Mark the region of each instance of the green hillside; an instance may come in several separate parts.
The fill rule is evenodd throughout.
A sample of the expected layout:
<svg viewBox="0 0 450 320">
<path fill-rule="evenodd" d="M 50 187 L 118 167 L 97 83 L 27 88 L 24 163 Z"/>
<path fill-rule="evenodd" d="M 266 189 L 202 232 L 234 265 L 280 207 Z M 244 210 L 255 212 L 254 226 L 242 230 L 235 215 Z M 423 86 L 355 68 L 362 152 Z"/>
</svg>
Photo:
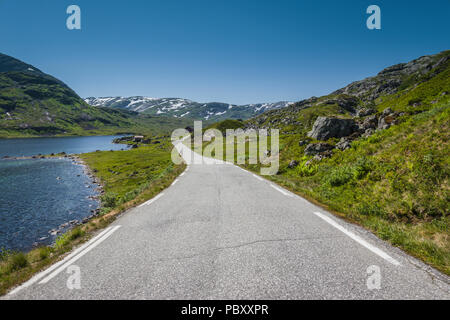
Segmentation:
<svg viewBox="0 0 450 320">
<path fill-rule="evenodd" d="M 132 133 L 153 134 L 163 131 L 168 131 L 178 127 L 183 127 L 189 123 L 188 121 L 169 118 L 149 116 L 140 116 L 135 112 L 109 108 L 93 107 L 88 105 L 71 89 L 65 84 L 59 80 L 42 72 L 36 68 L 6 55 L 0 54 L 0 137 L 9 137 L 63 135 L 86 135 Z"/>
</svg>

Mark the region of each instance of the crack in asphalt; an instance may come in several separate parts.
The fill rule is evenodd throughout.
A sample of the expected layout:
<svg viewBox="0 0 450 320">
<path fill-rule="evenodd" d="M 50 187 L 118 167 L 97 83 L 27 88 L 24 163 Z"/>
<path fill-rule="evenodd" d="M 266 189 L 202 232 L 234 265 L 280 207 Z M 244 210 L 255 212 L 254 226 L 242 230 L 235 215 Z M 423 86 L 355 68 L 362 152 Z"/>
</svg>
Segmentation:
<svg viewBox="0 0 450 320">
<path fill-rule="evenodd" d="M 164 259 L 158 259 L 149 262 L 152 263 L 156 263 L 161 262 L 182 260 L 186 260 L 202 256 L 207 256 L 213 254 L 217 252 L 231 249 L 235 249 L 256 244 L 264 243 L 279 242 L 295 242 L 313 240 L 327 239 L 331 239 L 344 238 L 344 236 L 324 236 L 320 237 L 316 237 L 296 238 L 274 239 L 265 239 L 252 241 L 239 244 L 231 246 L 219 247 L 215 248 L 202 252 L 187 256 L 183 256 Z"/>
</svg>

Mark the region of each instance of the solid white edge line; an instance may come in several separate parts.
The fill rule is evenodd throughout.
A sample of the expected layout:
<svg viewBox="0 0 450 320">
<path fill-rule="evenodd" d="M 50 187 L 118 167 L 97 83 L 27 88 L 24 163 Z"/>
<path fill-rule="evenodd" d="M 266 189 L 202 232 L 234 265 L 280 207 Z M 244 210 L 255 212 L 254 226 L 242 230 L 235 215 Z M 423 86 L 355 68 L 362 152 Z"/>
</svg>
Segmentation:
<svg viewBox="0 0 450 320">
<path fill-rule="evenodd" d="M 171 185 L 172 186 L 174 186 L 178 181 L 178 179 L 175 179 Z"/>
<path fill-rule="evenodd" d="M 272 184 L 270 184 L 271 187 L 283 194 L 287 196 L 292 197 L 292 195 L 286 192 L 280 188 Z"/>
<path fill-rule="evenodd" d="M 108 227 L 96 236 L 75 250 L 67 256 L 62 260 L 52 265 L 48 268 L 41 272 L 37 274 L 27 281 L 21 285 L 17 287 L 8 293 L 8 295 L 13 295 L 19 291 L 32 285 L 51 272 L 82 251 L 95 242 L 111 229 L 113 227 Z"/>
<path fill-rule="evenodd" d="M 96 247 L 105 240 L 111 235 L 118 229 L 122 226 L 115 226 L 97 241 L 80 253 L 71 259 L 66 262 L 61 266 L 45 278 L 38 283 L 41 284 L 45 284 L 56 276 L 62 271 L 71 265 L 86 254 Z"/>
<path fill-rule="evenodd" d="M 255 174 L 253 174 L 254 177 L 261 181 L 264 181 L 264 179 L 260 177 Z"/>
<path fill-rule="evenodd" d="M 322 219 L 354 240 L 371 251 L 384 259 L 392 264 L 396 266 L 401 266 L 400 262 L 393 258 L 383 251 L 369 243 L 357 235 L 351 232 L 346 229 L 329 217 L 319 212 L 314 212 L 314 214 Z"/>
<path fill-rule="evenodd" d="M 138 206 L 138 208 L 144 206 L 149 205 L 164 195 L 164 193 L 161 193 L 157 195 L 153 198 L 145 202 Z"/>
</svg>

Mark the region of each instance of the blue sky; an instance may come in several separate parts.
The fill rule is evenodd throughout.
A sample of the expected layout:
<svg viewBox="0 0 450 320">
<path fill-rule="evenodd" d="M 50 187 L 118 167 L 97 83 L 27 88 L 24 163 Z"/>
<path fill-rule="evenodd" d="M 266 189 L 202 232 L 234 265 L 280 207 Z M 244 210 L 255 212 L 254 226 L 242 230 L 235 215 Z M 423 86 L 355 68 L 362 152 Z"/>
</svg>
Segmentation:
<svg viewBox="0 0 450 320">
<path fill-rule="evenodd" d="M 142 95 L 157 97 L 182 97 L 202 102 L 219 101 L 238 104 L 285 100 L 294 101 L 313 96 L 326 94 L 349 83 L 375 74 L 384 67 L 450 48 L 449 0 L 408 1 L 404 0 L 388 1 L 360 1 L 240 0 L 131 0 L 127 1 L 85 0 L 0 0 L 0 52 L 19 58 L 64 81 L 83 97 L 91 96 Z M 69 31 L 66 27 L 66 8 L 73 3 L 79 5 L 82 12 L 82 30 Z M 382 30 L 367 30 L 365 9 L 373 3 L 381 8 Z"/>
</svg>

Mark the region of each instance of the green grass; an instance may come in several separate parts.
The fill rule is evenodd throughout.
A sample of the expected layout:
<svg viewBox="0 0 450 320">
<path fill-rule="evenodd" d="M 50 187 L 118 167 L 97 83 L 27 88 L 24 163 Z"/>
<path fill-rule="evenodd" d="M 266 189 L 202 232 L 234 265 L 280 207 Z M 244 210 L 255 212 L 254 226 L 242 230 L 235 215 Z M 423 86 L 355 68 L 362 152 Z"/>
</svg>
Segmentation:
<svg viewBox="0 0 450 320">
<path fill-rule="evenodd" d="M 116 218 L 118 214 L 153 197 L 169 186 L 173 181 L 184 169 L 185 165 L 174 165 L 171 160 L 171 145 L 169 139 L 163 139 L 160 144 L 145 146 L 125 151 L 102 151 L 79 155 L 102 182 L 105 193 L 102 199 L 102 207 L 101 214 L 87 223 L 77 227 L 59 236 L 53 246 L 36 248 L 27 253 L 0 250 L 0 295 L 4 294 L 12 287 L 27 280 L 35 273 L 59 260 L 67 253 L 77 246 L 91 238 L 96 230 L 104 228 Z"/>
</svg>

